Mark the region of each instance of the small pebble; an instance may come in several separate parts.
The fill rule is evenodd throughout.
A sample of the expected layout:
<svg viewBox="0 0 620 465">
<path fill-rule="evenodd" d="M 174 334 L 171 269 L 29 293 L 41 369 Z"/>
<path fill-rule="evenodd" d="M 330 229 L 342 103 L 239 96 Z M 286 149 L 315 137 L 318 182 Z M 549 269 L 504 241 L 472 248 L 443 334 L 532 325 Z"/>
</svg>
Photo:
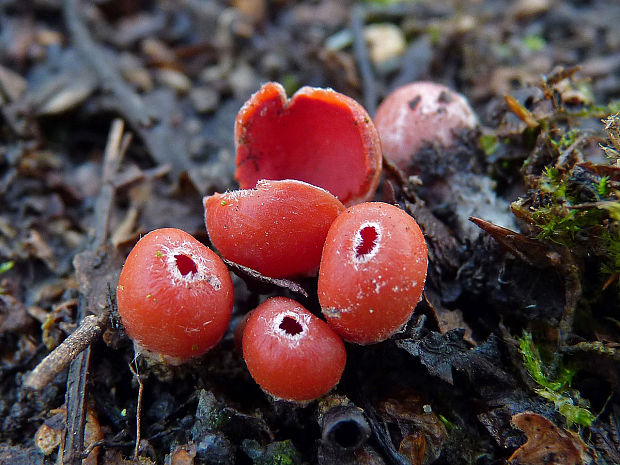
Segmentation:
<svg viewBox="0 0 620 465">
<path fill-rule="evenodd" d="M 218 93 L 209 87 L 196 87 L 190 90 L 189 97 L 195 110 L 200 113 L 209 113 L 215 111 L 218 106 L 220 98 Z"/>
<path fill-rule="evenodd" d="M 176 70 L 170 69 L 162 69 L 158 71 L 157 76 L 158 80 L 163 84 L 179 92 L 183 93 L 187 93 L 191 88 L 192 83 L 190 79 L 184 74 Z"/>
<path fill-rule="evenodd" d="M 371 61 L 376 65 L 380 65 L 399 57 L 405 52 L 407 44 L 403 33 L 400 28 L 393 24 L 389 23 L 377 23 L 365 27 L 364 32 L 364 36 L 368 45 Z"/>
</svg>

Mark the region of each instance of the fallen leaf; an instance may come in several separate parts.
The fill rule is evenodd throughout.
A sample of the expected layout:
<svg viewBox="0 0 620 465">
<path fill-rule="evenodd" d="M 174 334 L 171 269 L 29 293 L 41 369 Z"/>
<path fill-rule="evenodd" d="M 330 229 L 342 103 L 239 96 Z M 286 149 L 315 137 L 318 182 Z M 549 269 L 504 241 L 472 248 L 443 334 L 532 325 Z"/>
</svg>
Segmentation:
<svg viewBox="0 0 620 465">
<path fill-rule="evenodd" d="M 512 416 L 512 424 L 525 433 L 528 439 L 524 444 L 515 451 L 509 459 L 509 463 L 515 465 L 587 465 L 593 462 L 589 452 L 589 448 L 576 433 L 560 428 L 542 416 L 531 412 L 524 412 Z"/>
</svg>

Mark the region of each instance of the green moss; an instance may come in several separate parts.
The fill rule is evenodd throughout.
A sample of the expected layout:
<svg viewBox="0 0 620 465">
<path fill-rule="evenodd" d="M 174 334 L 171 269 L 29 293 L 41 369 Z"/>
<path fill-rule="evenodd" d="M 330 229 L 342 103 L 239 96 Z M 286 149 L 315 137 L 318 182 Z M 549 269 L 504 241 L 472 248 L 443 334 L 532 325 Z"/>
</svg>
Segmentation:
<svg viewBox="0 0 620 465">
<path fill-rule="evenodd" d="M 242 443 L 242 449 L 250 458 L 254 465 L 301 465 L 301 455 L 290 440 L 278 441 L 272 443 L 263 448 L 257 441 L 245 439 Z"/>
<path fill-rule="evenodd" d="M 280 81 L 285 90 L 287 96 L 291 96 L 301 87 L 300 83 L 298 79 L 295 75 L 291 73 L 286 73 L 288 74 L 283 75 Z"/>
<path fill-rule="evenodd" d="M 8 261 L 0 263 L 0 274 L 4 273 L 10 270 L 14 267 L 15 263 L 15 262 L 11 260 L 9 261 Z"/>
<path fill-rule="evenodd" d="M 605 124 L 605 129 L 610 144 L 601 144 L 601 147 L 605 153 L 606 157 L 617 164 L 620 163 L 620 113 L 616 113 L 603 120 Z"/>
<path fill-rule="evenodd" d="M 442 36 L 442 30 L 439 26 L 435 24 L 432 24 L 428 26 L 427 31 L 430 41 L 432 45 L 438 45 Z"/>
<path fill-rule="evenodd" d="M 550 141 L 557 150 L 562 151 L 566 149 L 572 145 L 577 139 L 580 133 L 580 131 L 576 129 L 572 129 L 562 133 L 561 137 L 557 140 L 550 138 Z"/>
<path fill-rule="evenodd" d="M 439 418 L 442 422 L 446 428 L 447 431 L 449 432 L 455 429 L 456 429 L 456 425 L 455 425 L 447 419 L 444 415 L 440 414 L 439 413 Z"/>
<path fill-rule="evenodd" d="M 568 112 L 571 116 L 575 117 L 584 118 L 606 118 L 612 115 L 620 112 L 620 100 L 613 100 L 606 105 L 589 104 L 582 108 L 577 111 L 572 111 Z"/>
<path fill-rule="evenodd" d="M 499 140 L 495 134 L 485 134 L 479 137 L 479 143 L 480 146 L 487 156 L 491 155 L 498 149 L 499 145 Z"/>
<path fill-rule="evenodd" d="M 560 414 L 564 416 L 569 427 L 574 424 L 582 426 L 590 426 L 597 417 L 588 410 L 589 405 L 587 401 L 581 398 L 578 392 L 570 387 L 575 371 L 560 365 L 552 378 L 548 368 L 543 361 L 539 350 L 534 343 L 530 333 L 524 332 L 523 337 L 519 339 L 519 349 L 522 355 L 524 366 L 529 375 L 540 388 L 535 390 L 537 394 L 553 403 Z"/>
<path fill-rule="evenodd" d="M 597 193 L 598 191 L 599 198 L 603 198 L 610 194 L 609 180 L 610 180 L 609 176 L 603 176 L 599 181 L 597 188 Z"/>
<path fill-rule="evenodd" d="M 542 36 L 538 35 L 532 35 L 524 37 L 523 42 L 526 48 L 527 48 L 531 51 L 539 51 L 543 49 L 547 44 L 546 40 Z"/>
<path fill-rule="evenodd" d="M 538 230 L 538 238 L 548 240 L 567 247 L 575 254 L 584 257 L 595 257 L 600 261 L 601 271 L 607 274 L 620 274 L 620 193 L 612 185 L 609 176 L 603 176 L 585 167 L 576 167 L 565 172 L 553 167 L 546 167 L 538 180 L 539 192 L 531 207 L 524 210 Z"/>
</svg>

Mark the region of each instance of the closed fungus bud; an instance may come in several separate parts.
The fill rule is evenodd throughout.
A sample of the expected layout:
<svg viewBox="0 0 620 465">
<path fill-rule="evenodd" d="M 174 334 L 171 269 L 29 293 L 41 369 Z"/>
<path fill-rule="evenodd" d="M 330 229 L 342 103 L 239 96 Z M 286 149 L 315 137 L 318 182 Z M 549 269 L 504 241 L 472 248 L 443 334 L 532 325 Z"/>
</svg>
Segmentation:
<svg viewBox="0 0 620 465">
<path fill-rule="evenodd" d="M 408 84 L 395 90 L 379 105 L 374 120 L 381 139 L 384 155 L 402 169 L 406 169 L 415 155 L 426 142 L 437 143 L 446 148 L 453 146 L 455 142 L 454 132 L 459 129 L 472 128 L 477 125 L 477 118 L 469 104 L 463 96 L 440 84 L 422 81 Z"/>
<path fill-rule="evenodd" d="M 318 398 L 332 389 L 339 381 L 345 366 L 346 352 L 342 341 L 327 324 L 311 313 L 296 301 L 283 297 L 273 297 L 265 301 L 254 310 L 246 323 L 242 339 L 243 355 L 250 374 L 263 390 L 275 398 L 297 402 L 306 402 Z"/>
<path fill-rule="evenodd" d="M 215 194 L 204 199 L 206 227 L 211 241 L 224 258 L 274 278 L 281 278 L 315 274 L 319 265 L 322 248 L 329 228 L 334 219 L 344 210 L 342 202 L 325 190 L 300 181 L 291 180 L 275 181 L 260 180 L 255 188 Z"/>
<path fill-rule="evenodd" d="M 318 278 L 318 294 L 322 311 L 329 325 L 345 340 L 360 344 L 369 344 L 382 341 L 390 337 L 406 324 L 420 299 L 424 286 L 427 268 L 427 250 L 424 238 L 415 220 L 401 209 L 387 203 L 371 202 L 350 207 L 335 220 L 329 231 L 324 248 Z"/>
<path fill-rule="evenodd" d="M 251 97 L 240 110 L 235 123 L 235 137 L 237 169 L 235 175 L 242 189 L 253 188 L 260 179 L 298 179 L 326 189 L 337 197 L 345 206 L 371 199 L 377 187 L 380 175 L 382 159 L 379 137 L 373 122 L 363 107 L 353 99 L 330 89 L 303 87 L 288 100 L 283 87 L 276 82 L 268 82 Z"/>
<path fill-rule="evenodd" d="M 141 238 L 129 254 L 122 270 L 117 288 L 117 306 L 124 328 L 134 342 L 137 352 L 175 364 L 202 355 L 219 342 L 226 330 L 231 316 L 233 303 L 233 286 L 227 267 L 215 253 L 187 233 L 176 228 L 163 228 L 151 232 Z"/>
</svg>

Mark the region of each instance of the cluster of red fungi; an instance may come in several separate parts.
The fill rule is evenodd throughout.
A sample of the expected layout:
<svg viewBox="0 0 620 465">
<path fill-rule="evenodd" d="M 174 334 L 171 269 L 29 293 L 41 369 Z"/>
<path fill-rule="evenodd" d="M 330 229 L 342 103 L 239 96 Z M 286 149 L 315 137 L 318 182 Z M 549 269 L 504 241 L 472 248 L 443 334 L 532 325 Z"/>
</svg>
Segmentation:
<svg viewBox="0 0 620 465">
<path fill-rule="evenodd" d="M 242 189 L 204 197 L 205 223 L 211 242 L 223 258 L 273 278 L 297 278 L 318 275 L 318 296 L 324 321 L 291 298 L 271 297 L 250 312 L 241 325 L 243 356 L 250 374 L 265 392 L 278 399 L 305 402 L 321 396 L 337 385 L 346 364 L 344 341 L 367 345 L 388 339 L 407 323 L 422 295 L 427 271 L 427 250 L 423 234 L 413 218 L 395 205 L 371 201 L 380 180 L 382 161 L 381 139 L 386 141 L 397 165 L 406 168 L 406 154 L 414 152 L 422 139 L 436 137 L 447 146 L 451 129 L 475 125 L 475 118 L 461 96 L 433 83 L 415 83 L 406 88 L 406 95 L 386 100 L 379 110 L 375 122 L 357 102 L 332 90 L 304 87 L 288 100 L 281 85 L 268 82 L 244 104 L 235 121 L 236 177 Z M 228 327 L 233 305 L 233 286 L 227 267 L 217 254 L 189 234 L 178 229 L 164 228 L 146 234 L 131 251 L 121 273 L 117 289 L 118 310 L 125 330 L 135 343 L 137 352 L 178 364 L 203 354 L 219 342 Z M 451 117 L 448 130 L 439 123 L 443 114 Z M 452 107 L 464 104 L 460 118 Z"/>
</svg>

